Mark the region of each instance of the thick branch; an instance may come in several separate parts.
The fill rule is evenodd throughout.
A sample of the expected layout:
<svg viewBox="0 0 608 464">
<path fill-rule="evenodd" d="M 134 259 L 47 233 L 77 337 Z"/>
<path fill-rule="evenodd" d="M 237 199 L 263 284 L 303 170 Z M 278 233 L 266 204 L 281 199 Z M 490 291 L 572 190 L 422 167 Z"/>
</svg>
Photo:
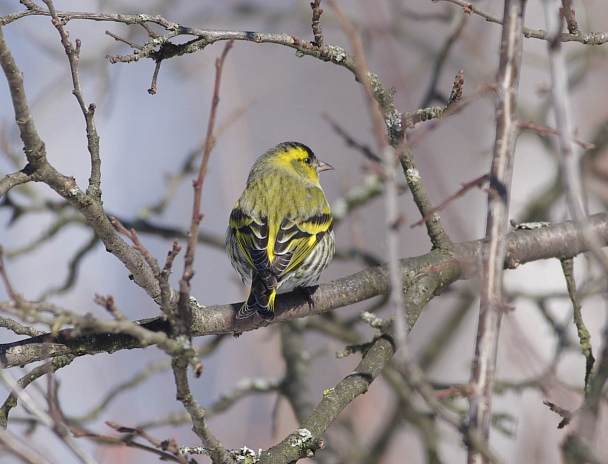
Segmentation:
<svg viewBox="0 0 608 464">
<path fill-rule="evenodd" d="M 380 265 L 311 289 L 315 308 L 310 308 L 307 299 L 298 291 L 277 297 L 275 323 L 327 312 L 388 293 L 388 273 L 385 265 Z M 30 338 L 17 342 L 0 345 L 0 363 L 6 367 L 25 365 L 49 357 L 71 354 L 78 356 L 142 347 L 137 339 L 128 335 L 104 333 L 75 338 L 71 336 L 72 329 L 66 329 L 58 332 L 57 336 L 46 335 Z M 570 221 L 534 230 L 517 230 L 507 235 L 505 241 L 506 245 L 505 268 L 514 269 L 525 263 L 549 258 L 573 257 L 587 250 L 578 236 L 575 222 Z M 453 253 L 435 250 L 423 256 L 401 260 L 401 272 L 404 283 L 417 285 L 412 276 L 430 276 L 437 280 L 437 289 L 443 289 L 456 280 L 476 277 L 478 270 L 477 266 L 482 240 L 456 244 Z M 242 303 L 193 308 L 191 336 L 232 333 L 240 333 L 259 328 L 259 319 L 235 319 L 235 313 Z M 608 212 L 590 216 L 590 224 L 604 245 L 608 245 Z M 168 331 L 168 324 L 160 318 L 137 321 L 144 328 L 154 331 Z M 416 314 L 408 314 L 408 321 L 411 327 L 416 321 Z M 0 303 L 0 309 L 10 309 L 12 302 Z"/>
</svg>

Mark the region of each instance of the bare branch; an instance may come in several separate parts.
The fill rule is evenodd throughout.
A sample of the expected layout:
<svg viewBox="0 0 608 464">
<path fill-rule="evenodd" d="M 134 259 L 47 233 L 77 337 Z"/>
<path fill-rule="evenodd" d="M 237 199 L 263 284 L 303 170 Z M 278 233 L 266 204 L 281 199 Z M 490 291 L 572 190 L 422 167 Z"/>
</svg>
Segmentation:
<svg viewBox="0 0 608 464">
<path fill-rule="evenodd" d="M 46 152 L 45 147 L 37 132 L 32 116 L 30 112 L 24 87 L 23 75 L 17 66 L 5 39 L 2 26 L 0 29 L 0 64 L 8 83 L 12 102 L 14 110 L 16 123 L 19 128 L 21 137 L 25 147 L 25 151 L 28 161 L 35 170 L 38 165 L 46 156 Z M 10 186 L 17 185 L 26 181 L 22 175 L 12 179 Z M 21 171 L 25 175 L 30 176 L 32 168 Z M 6 192 L 0 190 L 0 195 Z M 4 184 L 0 184 L 4 188 Z"/>
<path fill-rule="evenodd" d="M 489 179 L 489 174 L 485 174 L 469 182 L 464 183 L 461 189 L 449 197 L 441 203 L 429 211 L 426 216 L 422 218 L 411 226 L 412 228 L 421 225 L 428 220 L 430 216 L 436 212 L 440 211 L 444 208 L 450 203 L 456 199 L 462 196 L 470 190 L 475 187 L 481 188 Z"/>
<path fill-rule="evenodd" d="M 314 42 L 317 47 L 323 47 L 323 37 L 322 28 L 320 22 L 321 16 L 323 12 L 323 8 L 320 8 L 321 0 L 315 0 L 310 3 L 313 12 L 312 23 L 312 27 L 314 38 Z"/>
<path fill-rule="evenodd" d="M 73 87 L 73 94 L 77 100 L 85 119 L 89 154 L 91 159 L 91 174 L 87 191 L 88 195 L 98 200 L 101 199 L 101 161 L 99 147 L 99 141 L 100 139 L 95 126 L 94 115 L 96 107 L 94 103 L 87 105 L 84 98 L 80 80 L 79 69 L 79 62 L 81 43 L 77 38 L 75 48 L 69 39 L 69 35 L 58 16 L 53 3 L 51 0 L 43 0 L 47 6 L 52 19 L 52 23 L 57 29 L 60 35 L 62 44 L 69 61 Z"/>
<path fill-rule="evenodd" d="M 562 42 L 577 42 L 589 45 L 601 45 L 608 42 L 608 33 L 604 32 L 595 32 L 583 33 L 579 31 L 575 33 L 561 33 L 558 38 Z M 500 17 L 487 12 L 473 4 L 463 0 L 436 0 L 452 3 L 461 6 L 465 14 L 475 14 L 480 16 L 489 22 L 502 25 L 504 21 Z M 527 38 L 534 38 L 552 42 L 553 39 L 550 33 L 544 30 L 536 30 L 524 27 L 522 29 L 523 36 Z"/>
<path fill-rule="evenodd" d="M 587 212 L 584 190 L 580 168 L 580 154 L 577 150 L 572 128 L 570 103 L 567 72 L 560 40 L 558 40 L 562 17 L 558 17 L 558 1 L 547 0 L 543 2 L 545 18 L 549 32 L 553 38 L 548 45 L 548 50 L 551 78 L 551 102 L 555 116 L 558 142 L 561 155 L 559 159 L 561 170 L 562 181 L 566 195 L 566 200 L 571 217 L 578 222 L 582 238 L 589 244 L 590 251 L 603 269 L 604 274 L 608 276 L 608 259 L 600 247 L 596 237 L 591 232 L 586 218 Z"/>
<path fill-rule="evenodd" d="M 97 328 L 100 337 L 93 334 L 80 337 L 71 329 L 60 330 L 56 335 L 47 335 L 0 345 L 0 359 L 5 367 L 24 365 L 49 357 L 68 354 L 83 355 L 137 348 L 165 340 L 144 337 L 140 340 L 128 332 L 120 333 L 114 322 L 105 322 Z M 308 302 L 299 291 L 277 296 L 275 323 L 323 313 L 388 293 L 388 278 L 386 265 L 380 265 L 311 289 L 314 308 L 310 308 Z M 581 241 L 574 222 L 566 222 L 532 230 L 517 230 L 505 235 L 507 252 L 504 263 L 506 269 L 515 269 L 525 263 L 545 259 L 575 256 L 587 250 Z M 421 257 L 401 259 L 401 272 L 405 282 L 409 282 L 412 275 L 429 275 L 437 279 L 440 288 L 446 289 L 454 280 L 476 278 L 478 271 L 478 258 L 484 240 L 456 244 L 453 253 L 447 253 L 443 250 L 435 250 Z M 260 328 L 250 319 L 235 319 L 235 314 L 242 303 L 194 308 L 191 330 L 191 336 L 240 333 Z M 590 221 L 597 234 L 608 245 L 608 212 L 591 216 Z M 168 323 L 159 317 L 135 322 L 145 332 L 169 332 Z M 15 307 L 14 302 L 0 302 L 0 310 L 11 312 Z M 49 305 L 29 303 L 32 308 L 45 307 Z M 411 326 L 415 321 L 416 315 L 412 314 L 409 320 Z"/>
<path fill-rule="evenodd" d="M 497 127 L 491 168 L 485 241 L 482 251 L 482 266 L 480 274 L 482 281 L 480 309 L 476 343 L 470 383 L 471 393 L 469 400 L 469 433 L 480 437 L 484 442 L 489 443 L 492 391 L 495 380 L 496 362 L 501 315 L 505 305 L 503 297 L 503 273 L 505 256 L 507 251 L 505 237 L 507 233 L 510 195 L 516 140 L 518 134 L 517 119 L 517 100 L 523 42 L 522 30 L 526 0 L 506 0 L 504 5 L 504 23 L 501 40 L 500 61 L 497 79 Z M 468 464 L 485 463 L 489 461 L 476 448 L 469 448 Z"/>
<path fill-rule="evenodd" d="M 193 206 L 189 236 L 185 258 L 185 265 L 183 275 L 180 281 L 180 297 L 178 305 L 179 315 L 182 324 L 179 328 L 179 334 L 184 335 L 189 334 L 190 320 L 190 281 L 194 274 L 193 267 L 199 225 L 203 217 L 201 209 L 201 201 L 203 184 L 207 171 L 208 162 L 215 143 L 214 129 L 218 106 L 220 98 L 219 96 L 223 65 L 228 53 L 232 47 L 234 41 L 229 41 L 226 45 L 220 57 L 216 61 L 216 73 L 213 97 L 210 111 L 205 142 L 205 146 L 197 177 L 193 184 L 194 192 Z"/>
<path fill-rule="evenodd" d="M 572 10 L 571 0 L 561 0 L 563 7 L 560 11 L 564 17 L 566 21 L 567 27 L 570 34 L 575 35 L 579 33 L 579 28 L 577 22 L 575 18 L 575 12 L 573 8 Z"/>
</svg>

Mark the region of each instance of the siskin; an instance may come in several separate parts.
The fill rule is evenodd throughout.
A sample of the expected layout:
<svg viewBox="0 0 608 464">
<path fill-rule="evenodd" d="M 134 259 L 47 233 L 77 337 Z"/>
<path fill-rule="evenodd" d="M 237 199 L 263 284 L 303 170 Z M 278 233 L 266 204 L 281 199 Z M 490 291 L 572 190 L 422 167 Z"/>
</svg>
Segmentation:
<svg viewBox="0 0 608 464">
<path fill-rule="evenodd" d="M 269 150 L 256 160 L 248 177 L 247 186 L 231 212 L 226 239 L 226 249 L 233 265 L 245 284 L 252 283 L 248 298 L 238 312 L 236 318 L 247 318 L 256 313 L 263 319 L 270 320 L 274 319 L 274 304 L 277 293 L 288 292 L 297 287 L 304 288 L 316 282 L 334 254 L 333 220 L 327 200 L 319 182 L 318 173 L 334 168 L 318 159 L 308 147 L 298 142 L 284 142 Z"/>
</svg>

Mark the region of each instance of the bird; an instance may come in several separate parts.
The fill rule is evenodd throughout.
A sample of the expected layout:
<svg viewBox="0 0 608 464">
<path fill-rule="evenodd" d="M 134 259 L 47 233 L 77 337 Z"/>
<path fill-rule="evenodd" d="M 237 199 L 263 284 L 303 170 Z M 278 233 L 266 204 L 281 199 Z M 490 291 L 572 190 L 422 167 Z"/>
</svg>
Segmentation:
<svg viewBox="0 0 608 464">
<path fill-rule="evenodd" d="M 334 169 L 331 165 L 319 160 L 309 147 L 299 142 L 283 142 L 268 150 L 255 161 L 248 176 L 246 187 L 231 212 L 226 235 L 226 249 L 232 265 L 240 275 L 244 284 L 252 284 L 248 297 L 235 316 L 240 320 L 256 314 L 264 320 L 274 320 L 275 295 L 299 288 L 306 290 L 309 304 L 314 305 L 306 288 L 316 282 L 333 257 L 335 246 L 333 219 L 328 202 L 319 181 L 319 173 Z"/>
</svg>

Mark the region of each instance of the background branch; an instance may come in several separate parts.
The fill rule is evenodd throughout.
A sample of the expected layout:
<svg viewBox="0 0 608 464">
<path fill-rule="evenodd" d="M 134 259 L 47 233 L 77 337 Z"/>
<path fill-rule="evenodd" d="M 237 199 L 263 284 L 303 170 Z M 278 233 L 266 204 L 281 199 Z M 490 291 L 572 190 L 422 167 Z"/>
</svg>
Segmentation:
<svg viewBox="0 0 608 464">
<path fill-rule="evenodd" d="M 510 197 L 516 141 L 518 133 L 517 121 L 518 91 L 523 41 L 522 32 L 526 0 L 506 0 L 504 5 L 503 26 L 500 53 L 500 61 L 497 78 L 496 131 L 489 182 L 486 234 L 481 256 L 482 266 L 480 270 L 481 288 L 481 298 L 474 360 L 470 380 L 469 433 L 478 434 L 485 443 L 489 442 L 492 396 L 496 372 L 496 361 L 501 317 L 506 308 L 506 302 L 503 295 L 503 276 L 504 262 L 507 249 L 505 239 L 508 226 Z M 477 449 L 471 448 L 467 459 L 470 464 L 489 462 Z"/>
</svg>

